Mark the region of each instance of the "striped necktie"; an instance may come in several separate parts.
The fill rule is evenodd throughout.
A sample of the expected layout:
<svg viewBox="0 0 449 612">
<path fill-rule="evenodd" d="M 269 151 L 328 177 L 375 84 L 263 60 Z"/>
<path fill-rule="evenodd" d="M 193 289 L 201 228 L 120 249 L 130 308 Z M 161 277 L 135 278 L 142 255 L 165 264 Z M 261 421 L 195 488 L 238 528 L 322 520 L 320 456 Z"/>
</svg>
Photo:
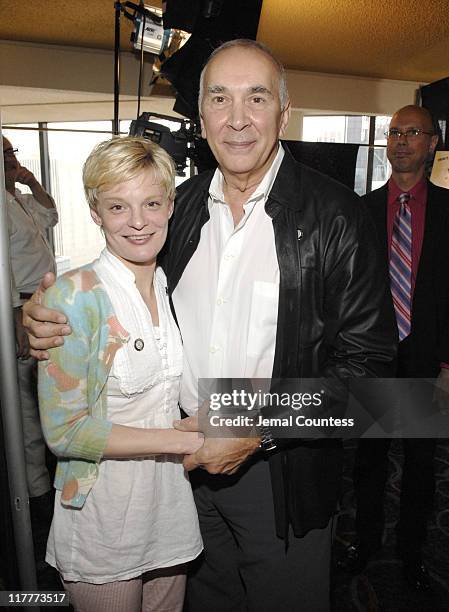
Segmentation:
<svg viewBox="0 0 449 612">
<path fill-rule="evenodd" d="M 390 282 L 391 292 L 395 310 L 400 342 L 410 334 L 411 324 L 411 307 L 412 245 L 411 215 L 411 211 L 408 203 L 410 199 L 410 193 L 401 193 L 398 198 L 400 205 L 398 212 L 394 220 L 391 243 L 390 256 Z"/>
</svg>

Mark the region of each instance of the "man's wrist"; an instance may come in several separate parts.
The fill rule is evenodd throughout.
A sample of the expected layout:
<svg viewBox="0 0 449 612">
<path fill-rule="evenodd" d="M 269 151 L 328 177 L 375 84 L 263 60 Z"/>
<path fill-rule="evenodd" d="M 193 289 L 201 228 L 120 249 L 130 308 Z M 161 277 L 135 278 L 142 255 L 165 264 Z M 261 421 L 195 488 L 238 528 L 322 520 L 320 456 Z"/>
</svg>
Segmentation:
<svg viewBox="0 0 449 612">
<path fill-rule="evenodd" d="M 262 452 L 269 453 L 273 452 L 278 449 L 277 443 L 271 431 L 268 427 L 262 425 L 255 428 L 259 437 L 259 448 Z"/>
</svg>

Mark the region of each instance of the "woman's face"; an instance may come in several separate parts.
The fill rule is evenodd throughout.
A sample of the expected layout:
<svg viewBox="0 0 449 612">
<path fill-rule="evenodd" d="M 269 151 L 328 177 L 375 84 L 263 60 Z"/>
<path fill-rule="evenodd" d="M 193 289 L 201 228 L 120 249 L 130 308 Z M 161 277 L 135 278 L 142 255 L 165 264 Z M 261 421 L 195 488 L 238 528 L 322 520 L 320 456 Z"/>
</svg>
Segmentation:
<svg viewBox="0 0 449 612">
<path fill-rule="evenodd" d="M 132 268 L 136 265 L 148 265 L 155 264 L 157 255 L 165 243 L 169 219 L 173 211 L 173 202 L 169 200 L 165 189 L 152 170 L 143 171 L 134 178 L 99 193 L 96 210 L 91 209 L 91 215 L 95 223 L 102 227 L 109 251 L 122 260 L 127 267 Z"/>
</svg>

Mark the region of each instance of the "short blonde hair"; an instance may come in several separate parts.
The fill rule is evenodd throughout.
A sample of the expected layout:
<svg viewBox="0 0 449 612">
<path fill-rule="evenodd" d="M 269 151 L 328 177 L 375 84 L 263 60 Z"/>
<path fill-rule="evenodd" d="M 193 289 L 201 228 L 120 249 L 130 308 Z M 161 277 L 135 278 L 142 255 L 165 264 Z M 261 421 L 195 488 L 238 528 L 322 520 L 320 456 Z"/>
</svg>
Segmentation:
<svg viewBox="0 0 449 612">
<path fill-rule="evenodd" d="M 107 190 L 119 184 L 135 178 L 141 171 L 152 170 L 165 189 L 169 200 L 173 201 L 175 197 L 175 167 L 173 161 L 166 151 L 156 144 L 146 138 L 129 136 L 127 137 L 116 137 L 98 144 L 89 155 L 83 167 L 83 183 L 86 198 L 90 208 L 96 209 L 99 192 Z"/>
</svg>

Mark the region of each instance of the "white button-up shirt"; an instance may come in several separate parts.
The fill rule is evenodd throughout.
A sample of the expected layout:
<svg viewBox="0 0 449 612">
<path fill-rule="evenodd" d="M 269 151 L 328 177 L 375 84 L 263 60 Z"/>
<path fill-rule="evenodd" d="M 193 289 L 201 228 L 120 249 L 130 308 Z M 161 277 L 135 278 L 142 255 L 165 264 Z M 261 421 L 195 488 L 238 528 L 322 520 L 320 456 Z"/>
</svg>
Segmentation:
<svg viewBox="0 0 449 612">
<path fill-rule="evenodd" d="M 37 288 L 44 274 L 49 271 L 56 272 L 55 259 L 51 248 L 47 240 L 45 232 L 47 228 L 54 226 L 58 220 L 58 214 L 56 208 L 45 208 L 30 194 L 23 194 L 17 189 L 14 198 L 8 191 L 6 193 L 11 265 L 14 283 L 17 292 L 33 293 Z M 13 291 L 13 306 L 20 305 L 20 301 Z"/>
<path fill-rule="evenodd" d="M 272 220 L 266 213 L 264 207 L 284 155 L 280 145 L 276 157 L 262 181 L 244 206 L 244 216 L 235 228 L 231 210 L 223 197 L 223 176 L 220 170 L 216 170 L 209 189 L 209 221 L 203 226 L 198 247 L 185 269 L 172 297 L 184 344 L 184 365 L 181 389 L 181 406 L 191 415 L 198 407 L 198 379 L 235 377 L 254 378 L 270 378 L 272 373 L 276 336 L 279 286 L 279 271 Z"/>
</svg>

